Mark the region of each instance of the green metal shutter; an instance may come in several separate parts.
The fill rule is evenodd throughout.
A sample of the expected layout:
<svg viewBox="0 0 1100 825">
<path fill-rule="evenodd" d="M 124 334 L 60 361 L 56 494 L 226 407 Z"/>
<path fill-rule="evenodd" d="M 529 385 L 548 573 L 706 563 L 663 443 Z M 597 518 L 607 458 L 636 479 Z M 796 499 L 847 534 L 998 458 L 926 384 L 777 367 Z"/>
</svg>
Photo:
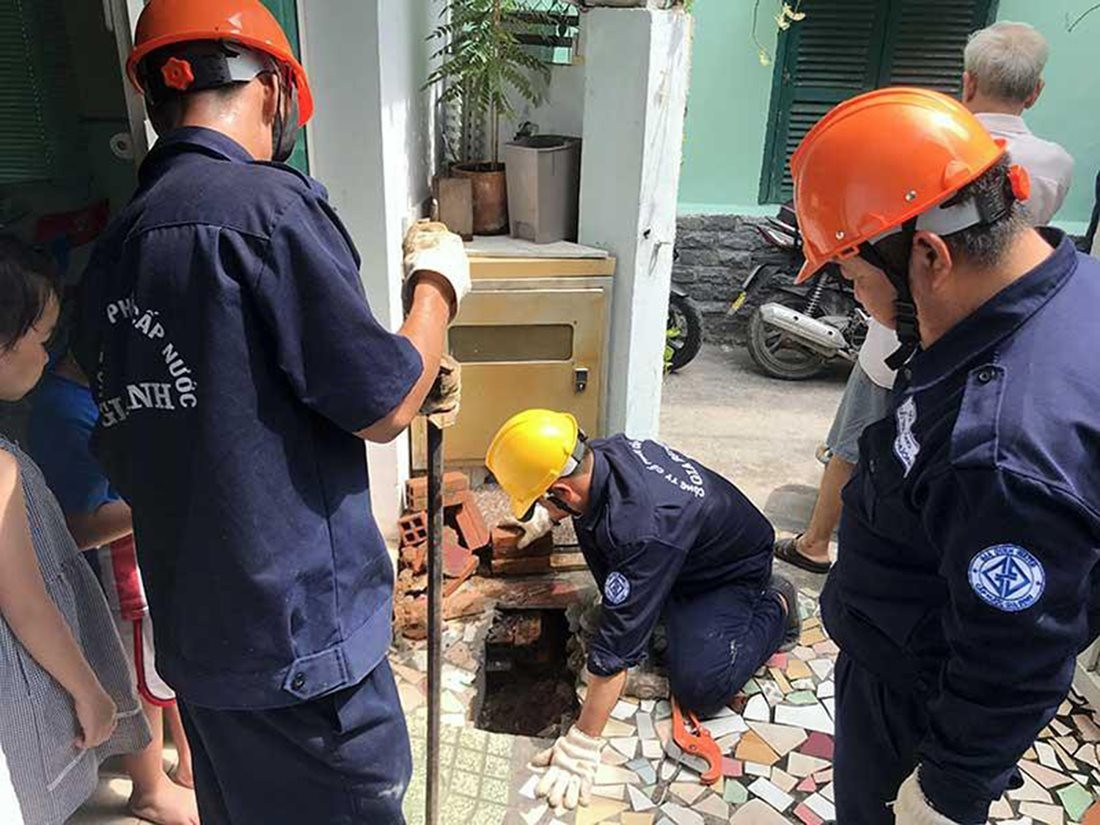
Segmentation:
<svg viewBox="0 0 1100 825">
<path fill-rule="evenodd" d="M 804 0 L 800 8 L 807 16 L 781 36 L 778 49 L 760 196 L 762 202 L 782 202 L 790 197 L 791 183 L 787 161 L 804 136 L 818 119 L 839 102 L 875 87 L 880 73 L 881 44 L 888 6 L 880 0 Z"/>
<path fill-rule="evenodd" d="M 883 86 L 903 84 L 929 87 L 954 95 L 960 91 L 963 51 L 969 33 L 991 22 L 995 12 L 995 0 L 803 0 L 800 8 L 807 16 L 780 35 L 760 190 L 761 203 L 779 203 L 791 198 L 792 190 L 788 161 L 807 131 L 834 105 L 855 95 Z"/>
<path fill-rule="evenodd" d="M 893 0 L 887 32 L 880 85 L 912 85 L 930 88 L 952 95 L 960 95 L 963 66 L 963 53 L 969 33 L 988 24 L 992 5 L 991 0 Z"/>
<path fill-rule="evenodd" d="M 262 0 L 282 26 L 295 53 L 300 58 L 300 49 L 296 0 Z M 307 143 L 306 133 L 303 129 L 299 134 L 295 148 L 288 163 L 295 168 L 308 174 Z"/>
<path fill-rule="evenodd" d="M 60 0 L 8 0 L 0 5 L 0 184 L 11 184 L 56 181 L 71 174 L 78 131 L 74 114 L 72 81 L 67 64 L 65 28 Z"/>
</svg>

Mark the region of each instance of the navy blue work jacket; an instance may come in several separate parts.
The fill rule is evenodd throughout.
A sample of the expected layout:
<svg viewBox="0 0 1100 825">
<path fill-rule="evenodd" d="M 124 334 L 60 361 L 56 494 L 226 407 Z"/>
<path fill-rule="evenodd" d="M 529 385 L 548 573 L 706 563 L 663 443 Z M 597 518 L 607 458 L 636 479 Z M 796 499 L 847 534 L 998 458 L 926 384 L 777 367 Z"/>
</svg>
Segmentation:
<svg viewBox="0 0 1100 825">
<path fill-rule="evenodd" d="M 600 624 L 590 646 L 588 669 L 596 675 L 610 676 L 636 664 L 644 657 L 647 643 L 670 595 L 683 598 L 731 583 L 757 582 L 763 590 L 770 567 L 774 533 L 768 521 L 732 483 L 699 463 L 658 442 L 617 436 L 588 442 L 595 458 L 588 511 L 574 522 L 581 549 L 603 595 Z"/>
<path fill-rule="evenodd" d="M 845 653 L 900 689 L 918 691 L 927 697 L 931 725 L 919 750 L 922 786 L 938 811 L 959 822 L 985 822 L 987 808 L 1016 777 L 1015 763 L 1053 716 L 1070 688 L 1076 655 L 1096 636 L 1100 507 L 1100 262 L 1078 253 L 1060 232 L 1044 230 L 1055 251 L 1046 261 L 988 301 L 915 358 L 900 372 L 890 415 L 865 430 L 860 443 L 861 461 L 845 491 L 838 560 L 822 596 L 826 627 Z"/>
<path fill-rule="evenodd" d="M 360 282 L 358 253 L 319 183 L 282 164 L 254 162 L 241 146 L 216 131 L 184 127 L 161 139 L 142 164 L 138 191 L 99 242 L 84 279 L 73 349 L 91 380 L 101 415 L 93 445 L 112 482 L 133 507 L 136 543 L 155 627 L 158 669 L 185 701 L 217 709 L 284 707 L 358 682 L 382 660 L 391 638 L 392 567 L 371 511 L 364 444 L 353 434 L 386 416 L 403 400 L 422 372 L 422 361 L 410 342 L 385 330 L 372 316 Z"/>
</svg>

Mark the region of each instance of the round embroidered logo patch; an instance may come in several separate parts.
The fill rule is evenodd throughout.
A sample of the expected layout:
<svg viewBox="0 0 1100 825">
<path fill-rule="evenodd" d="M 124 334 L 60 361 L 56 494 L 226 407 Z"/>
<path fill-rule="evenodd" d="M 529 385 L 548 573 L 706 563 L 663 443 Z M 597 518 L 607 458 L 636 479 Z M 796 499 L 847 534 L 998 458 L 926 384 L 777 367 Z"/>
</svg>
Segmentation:
<svg viewBox="0 0 1100 825">
<path fill-rule="evenodd" d="M 1017 612 L 1029 608 L 1040 598 L 1045 588 L 1045 572 L 1043 566 L 1029 551 L 1017 545 L 1002 544 L 989 547 L 974 556 L 969 566 L 969 581 L 972 588 L 983 601 L 1004 612 Z"/>
<path fill-rule="evenodd" d="M 630 591 L 630 586 L 629 582 L 625 576 L 618 572 L 612 572 L 606 580 L 604 590 L 605 599 L 610 605 L 617 605 L 621 604 L 629 597 Z"/>
</svg>

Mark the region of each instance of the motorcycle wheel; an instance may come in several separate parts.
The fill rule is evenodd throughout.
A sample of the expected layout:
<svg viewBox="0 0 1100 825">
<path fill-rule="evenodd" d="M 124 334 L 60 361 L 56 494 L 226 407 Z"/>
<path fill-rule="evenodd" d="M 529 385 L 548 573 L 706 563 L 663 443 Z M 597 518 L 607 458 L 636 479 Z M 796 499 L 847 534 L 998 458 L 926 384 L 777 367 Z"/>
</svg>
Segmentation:
<svg viewBox="0 0 1100 825">
<path fill-rule="evenodd" d="M 669 334 L 666 339 L 666 346 L 671 350 L 668 371 L 677 371 L 692 361 L 697 355 L 702 345 L 703 323 L 701 312 L 690 298 L 673 293 L 670 295 L 667 327 Z"/>
<path fill-rule="evenodd" d="M 768 325 L 762 319 L 759 308 L 755 308 L 750 318 L 748 325 L 747 346 L 749 353 L 757 367 L 768 376 L 784 380 L 805 380 L 816 376 L 825 366 L 827 358 L 801 345 L 783 331 Z M 778 290 L 768 295 L 761 305 L 774 302 L 789 306 L 794 296 Z"/>
</svg>

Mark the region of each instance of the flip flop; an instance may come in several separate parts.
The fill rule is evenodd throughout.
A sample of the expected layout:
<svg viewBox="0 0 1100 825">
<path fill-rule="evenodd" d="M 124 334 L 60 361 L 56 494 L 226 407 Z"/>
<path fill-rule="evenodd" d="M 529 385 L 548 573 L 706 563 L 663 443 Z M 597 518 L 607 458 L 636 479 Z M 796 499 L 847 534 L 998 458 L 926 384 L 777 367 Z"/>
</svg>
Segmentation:
<svg viewBox="0 0 1100 825">
<path fill-rule="evenodd" d="M 781 539 L 776 541 L 774 545 L 774 553 L 775 557 L 792 565 L 809 572 L 822 575 L 827 574 L 833 566 L 829 563 L 815 561 L 800 553 L 797 548 L 797 540 L 802 534 L 793 538 Z"/>
</svg>

